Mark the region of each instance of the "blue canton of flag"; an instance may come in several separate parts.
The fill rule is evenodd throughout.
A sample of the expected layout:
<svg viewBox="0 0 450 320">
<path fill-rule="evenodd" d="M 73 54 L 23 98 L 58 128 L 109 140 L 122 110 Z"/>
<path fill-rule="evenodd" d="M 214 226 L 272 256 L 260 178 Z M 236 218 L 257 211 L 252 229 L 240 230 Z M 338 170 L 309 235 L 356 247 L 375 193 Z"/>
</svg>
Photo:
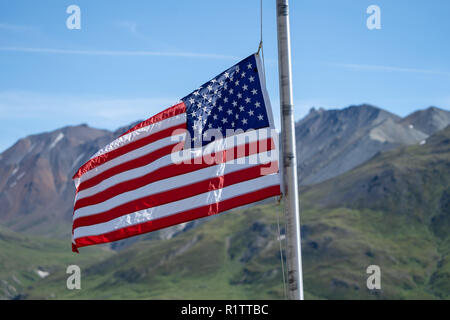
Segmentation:
<svg viewBox="0 0 450 320">
<path fill-rule="evenodd" d="M 186 106 L 187 122 L 187 128 L 190 135 L 192 147 L 204 146 L 214 140 L 210 135 L 211 130 L 218 130 L 223 137 L 227 136 L 227 130 L 233 130 L 235 131 L 239 129 L 244 131 L 269 127 L 270 123 L 268 117 L 258 70 L 258 66 L 255 54 L 248 57 L 203 85 L 195 91 L 182 99 Z"/>
</svg>

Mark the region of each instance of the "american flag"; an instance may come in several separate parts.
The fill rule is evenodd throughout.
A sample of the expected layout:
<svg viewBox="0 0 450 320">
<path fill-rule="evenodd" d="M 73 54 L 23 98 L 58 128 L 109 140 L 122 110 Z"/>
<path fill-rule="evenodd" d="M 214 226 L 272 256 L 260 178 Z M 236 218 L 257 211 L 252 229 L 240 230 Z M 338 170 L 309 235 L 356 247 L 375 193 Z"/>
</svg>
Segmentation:
<svg viewBox="0 0 450 320">
<path fill-rule="evenodd" d="M 73 178 L 76 188 L 74 206 L 72 236 L 72 250 L 78 252 L 77 248 L 97 244 L 111 242 L 219 213 L 280 194 L 280 177 L 278 167 L 278 144 L 269 100 L 261 70 L 261 60 L 257 54 L 253 54 L 212 79 L 184 98 L 177 104 L 140 123 L 100 150 L 78 169 Z"/>
</svg>

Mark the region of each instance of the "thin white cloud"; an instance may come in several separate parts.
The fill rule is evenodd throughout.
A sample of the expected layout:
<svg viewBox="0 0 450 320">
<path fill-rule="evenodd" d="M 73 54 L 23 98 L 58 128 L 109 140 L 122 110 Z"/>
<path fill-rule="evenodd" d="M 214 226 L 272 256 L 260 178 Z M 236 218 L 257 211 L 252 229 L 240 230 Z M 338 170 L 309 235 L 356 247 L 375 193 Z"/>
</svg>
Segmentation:
<svg viewBox="0 0 450 320">
<path fill-rule="evenodd" d="M 237 60 L 240 58 L 234 56 L 226 55 L 203 53 L 181 52 L 173 52 L 151 51 L 134 51 L 112 50 L 78 50 L 68 49 L 46 48 L 15 47 L 0 47 L 0 51 L 7 52 L 37 53 L 44 54 L 55 54 L 78 55 L 111 56 L 155 56 L 174 57 L 197 58 L 215 59 L 224 60 Z"/>
<path fill-rule="evenodd" d="M 4 23 L 0 23 L 0 30 L 12 31 L 16 32 L 29 31 L 33 30 L 33 28 L 28 26 L 14 24 Z"/>
<path fill-rule="evenodd" d="M 358 64 L 348 64 L 334 63 L 330 65 L 335 67 L 348 68 L 358 70 L 378 71 L 391 72 L 396 72 L 417 73 L 426 74 L 443 75 L 450 76 L 450 72 L 435 70 L 424 69 L 410 68 L 397 67 L 389 66 L 376 65 Z"/>
<path fill-rule="evenodd" d="M 69 125 L 77 125 L 85 122 L 90 126 L 98 128 L 113 130 L 139 120 L 144 120 L 173 105 L 178 100 L 173 98 L 151 98 L 147 97 L 135 98 L 116 98 L 88 96 L 75 96 L 52 94 L 46 94 L 24 91 L 0 91 L 0 130 L 0 153 L 9 147 L 19 139 L 29 135 L 52 130 Z"/>
<path fill-rule="evenodd" d="M 113 129 L 131 122 L 141 119 L 146 119 L 160 111 L 171 106 L 178 101 L 173 98 L 118 98 L 86 97 L 51 95 L 42 94 L 31 92 L 24 92 L 17 91 L 13 92 L 0 92 L 0 120 L 4 123 L 10 123 L 25 120 L 39 121 L 41 119 L 46 121 L 50 120 L 60 123 L 74 124 L 79 123 L 88 123 L 91 125 L 104 128 Z"/>
<path fill-rule="evenodd" d="M 117 23 L 118 26 L 127 30 L 131 33 L 136 34 L 137 32 L 137 27 L 138 27 L 136 22 L 132 21 L 121 21 Z"/>
</svg>

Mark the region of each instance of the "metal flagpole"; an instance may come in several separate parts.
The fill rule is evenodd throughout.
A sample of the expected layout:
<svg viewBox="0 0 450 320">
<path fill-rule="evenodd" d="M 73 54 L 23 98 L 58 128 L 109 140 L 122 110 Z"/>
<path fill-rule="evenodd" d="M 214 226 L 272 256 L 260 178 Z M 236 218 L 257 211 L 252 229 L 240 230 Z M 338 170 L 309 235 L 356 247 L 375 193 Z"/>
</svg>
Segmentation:
<svg viewBox="0 0 450 320">
<path fill-rule="evenodd" d="M 298 300 L 303 300 L 303 288 L 302 269 L 301 252 L 300 221 L 298 195 L 296 148 L 293 106 L 292 80 L 290 44 L 289 9 L 288 0 L 276 0 L 277 12 L 278 61 L 279 67 L 279 76 L 280 98 L 282 151 L 283 186 L 285 207 L 286 227 L 287 253 L 288 283 L 288 295 L 289 299 Z"/>
</svg>

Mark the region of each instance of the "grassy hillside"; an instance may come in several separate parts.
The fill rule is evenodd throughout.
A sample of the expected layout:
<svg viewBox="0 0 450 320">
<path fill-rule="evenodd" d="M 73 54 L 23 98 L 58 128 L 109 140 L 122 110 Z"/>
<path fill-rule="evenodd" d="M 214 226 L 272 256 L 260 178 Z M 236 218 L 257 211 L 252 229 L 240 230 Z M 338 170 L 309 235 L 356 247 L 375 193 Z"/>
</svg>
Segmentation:
<svg viewBox="0 0 450 320">
<path fill-rule="evenodd" d="M 323 212 L 335 211 L 344 206 L 353 212 L 358 212 L 351 226 L 359 231 L 366 231 L 367 245 L 375 251 L 383 250 L 377 255 L 372 252 L 368 255 L 378 259 L 371 259 L 384 270 L 392 271 L 396 270 L 403 279 L 399 284 L 410 294 L 419 289 L 425 291 L 423 297 L 427 296 L 425 292 L 440 298 L 450 298 L 450 288 L 450 170 L 450 127 L 429 138 L 424 144 L 407 147 L 380 154 L 365 164 L 345 174 L 327 182 L 302 190 L 303 205 L 307 207 L 315 207 L 318 213 L 318 219 L 323 219 Z"/>
<path fill-rule="evenodd" d="M 65 286 L 66 276 L 63 269 L 40 281 L 29 293 L 28 298 L 54 298 L 109 299 L 115 298 L 126 299 L 142 298 L 159 299 L 233 299 L 249 299 L 284 298 L 275 211 L 283 208 L 275 205 L 266 205 L 260 207 L 224 214 L 192 230 L 170 240 L 158 240 L 138 242 L 129 248 L 101 262 L 82 269 L 82 291 L 68 291 Z M 308 209 L 303 211 L 303 251 L 306 298 L 385 298 L 436 298 L 435 294 L 429 288 L 431 278 L 439 261 L 439 255 L 433 234 L 424 224 L 410 224 L 405 217 L 393 217 L 387 225 L 385 213 L 367 210 L 361 211 L 341 208 L 324 211 Z M 366 288 L 366 267 L 372 264 L 380 265 L 382 272 L 382 291 L 372 294 Z"/>
<path fill-rule="evenodd" d="M 56 272 L 65 272 L 68 265 L 75 264 L 82 266 L 100 261 L 112 254 L 102 248 L 89 248 L 81 257 L 76 257 L 71 253 L 70 242 L 66 241 L 54 240 L 42 237 L 31 237 L 13 232 L 3 227 L 0 227 L 0 299 L 4 299 L 19 298 L 25 289 L 37 283 L 41 278 L 38 273 L 38 270 L 47 274 L 47 271 L 51 277 Z"/>
<path fill-rule="evenodd" d="M 306 299 L 425 299 L 450 298 L 450 240 L 449 234 L 450 208 L 450 127 L 427 140 L 427 144 L 403 148 L 376 156 L 372 160 L 348 173 L 327 182 L 301 190 L 302 243 Z M 247 298 L 252 299 L 283 298 L 283 289 L 277 228 L 277 212 L 282 212 L 282 207 L 275 204 L 267 204 L 220 215 L 170 240 L 141 241 L 99 262 L 82 268 L 82 290 L 70 291 L 65 288 L 66 276 L 63 269 L 58 269 L 48 277 L 37 282 L 26 291 L 26 298 L 99 299 L 121 298 L 172 299 L 218 299 Z M 371 263 L 381 267 L 381 290 L 369 291 L 366 287 L 366 269 Z M 88 259 L 85 250 L 80 254 L 73 259 Z"/>
<path fill-rule="evenodd" d="M 82 291 L 68 291 L 65 287 L 66 275 L 61 272 L 41 281 L 37 287 L 29 292 L 29 298 L 50 297 L 53 293 L 56 298 L 96 298 L 101 299 L 120 298 L 124 299 L 135 298 L 189 299 L 202 298 L 210 299 L 229 298 L 265 298 L 282 297 L 282 278 L 280 264 L 279 245 L 276 239 L 276 217 L 274 213 L 274 206 L 265 206 L 246 210 L 224 214 L 208 221 L 197 228 L 169 240 L 159 240 L 141 241 L 102 262 L 82 270 Z M 84 256 L 83 252 L 77 256 Z"/>
</svg>

